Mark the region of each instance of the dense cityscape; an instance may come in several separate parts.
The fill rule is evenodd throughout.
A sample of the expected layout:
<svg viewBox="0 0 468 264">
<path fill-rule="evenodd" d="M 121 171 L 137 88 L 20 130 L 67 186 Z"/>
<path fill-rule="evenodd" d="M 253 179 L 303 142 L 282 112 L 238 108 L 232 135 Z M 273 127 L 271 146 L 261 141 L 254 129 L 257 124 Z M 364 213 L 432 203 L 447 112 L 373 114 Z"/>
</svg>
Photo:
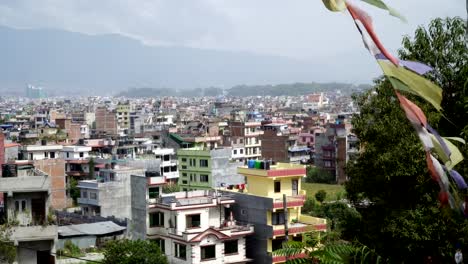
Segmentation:
<svg viewBox="0 0 468 264">
<path fill-rule="evenodd" d="M 341 92 L 308 94 L 303 96 L 227 97 L 209 97 L 189 98 L 175 97 L 140 99 L 105 97 L 69 98 L 46 98 L 44 89 L 28 85 L 24 98 L 2 98 L 1 105 L 2 134 L 1 147 L 2 167 L 0 211 L 7 221 L 17 221 L 20 233 L 13 236 L 19 247 L 18 257 L 28 258 L 32 247 L 47 253 L 63 250 L 68 240 L 84 248 L 97 247 L 107 239 L 126 237 L 157 240 L 161 249 L 168 257 L 171 263 L 183 263 L 191 255 L 194 262 L 210 259 L 222 259 L 224 263 L 240 263 L 250 261 L 252 256 L 257 263 L 280 262 L 284 257 L 271 255 L 285 239 L 285 223 L 289 221 L 288 234 L 290 239 L 299 239 L 303 233 L 326 230 L 326 219 L 311 217 L 300 213 L 305 201 L 305 193 L 301 186 L 306 173 L 306 165 L 314 165 L 330 177 L 330 182 L 343 183 L 346 179 L 344 165 L 357 151 L 357 139 L 351 132 L 350 118 L 357 110 L 349 95 L 342 96 Z M 190 252 L 184 243 L 191 244 Z M 255 228 L 262 228 L 261 232 L 254 232 Z M 216 248 L 224 245 L 224 252 Z"/>
<path fill-rule="evenodd" d="M 448 3 L 394 0 L 391 7 L 382 0 L 259 1 L 205 0 L 177 2 L 164 0 L 76 1 L 50 1 L 25 0 L 0 2 L 0 168 L 0 264 L 141 264 L 252 264 L 463 263 L 468 250 L 468 143 L 468 23 L 464 17 L 468 11 L 468 0 Z"/>
</svg>

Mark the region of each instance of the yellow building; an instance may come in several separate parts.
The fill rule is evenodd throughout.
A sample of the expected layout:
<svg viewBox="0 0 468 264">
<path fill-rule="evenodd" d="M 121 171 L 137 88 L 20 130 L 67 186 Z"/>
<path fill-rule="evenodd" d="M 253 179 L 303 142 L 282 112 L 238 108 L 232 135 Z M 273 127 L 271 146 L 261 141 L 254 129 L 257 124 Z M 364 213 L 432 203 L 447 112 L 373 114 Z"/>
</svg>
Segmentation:
<svg viewBox="0 0 468 264">
<path fill-rule="evenodd" d="M 289 240 L 302 241 L 302 234 L 311 232 L 326 231 L 327 227 L 326 219 L 313 217 L 301 214 L 301 209 L 304 204 L 306 196 L 305 191 L 301 189 L 301 180 L 306 174 L 306 166 L 286 163 L 279 163 L 275 165 L 271 165 L 264 163 L 256 166 L 245 167 L 238 168 L 238 173 L 244 175 L 246 180 L 246 185 L 234 189 L 233 195 L 235 196 L 236 202 L 232 209 L 236 220 L 250 223 L 255 225 L 255 234 L 248 240 L 247 247 L 247 257 L 254 259 L 254 263 L 281 263 L 286 261 L 286 257 L 276 256 L 272 256 L 272 252 L 282 247 L 282 243 L 287 239 Z M 286 203 L 282 202 L 286 199 Z"/>
</svg>

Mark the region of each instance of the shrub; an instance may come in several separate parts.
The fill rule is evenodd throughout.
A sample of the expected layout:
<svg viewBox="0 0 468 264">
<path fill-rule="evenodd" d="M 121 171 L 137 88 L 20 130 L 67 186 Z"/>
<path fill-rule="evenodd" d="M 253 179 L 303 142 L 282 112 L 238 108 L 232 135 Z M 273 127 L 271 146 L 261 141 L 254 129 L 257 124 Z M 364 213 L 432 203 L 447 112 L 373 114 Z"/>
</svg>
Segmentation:
<svg viewBox="0 0 468 264">
<path fill-rule="evenodd" d="M 325 190 L 319 190 L 315 195 L 315 199 L 321 203 L 323 203 L 323 202 L 326 198 L 327 194 Z"/>
</svg>

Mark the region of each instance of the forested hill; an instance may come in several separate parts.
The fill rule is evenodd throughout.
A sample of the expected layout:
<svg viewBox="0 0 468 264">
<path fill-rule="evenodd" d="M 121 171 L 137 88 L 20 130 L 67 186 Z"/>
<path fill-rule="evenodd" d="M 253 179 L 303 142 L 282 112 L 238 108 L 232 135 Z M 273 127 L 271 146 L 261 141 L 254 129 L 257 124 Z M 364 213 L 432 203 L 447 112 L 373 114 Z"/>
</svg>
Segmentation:
<svg viewBox="0 0 468 264">
<path fill-rule="evenodd" d="M 308 94 L 318 92 L 326 92 L 339 90 L 343 93 L 350 94 L 354 92 L 371 88 L 371 85 L 362 84 L 360 85 L 355 85 L 347 83 L 317 83 L 299 83 L 289 84 L 267 85 L 240 85 L 227 89 L 223 93 L 223 89 L 214 87 L 204 88 L 200 88 L 189 90 L 180 90 L 165 88 L 132 88 L 126 91 L 117 94 L 117 96 L 130 97 L 136 98 L 139 97 L 150 97 L 173 96 L 198 97 L 199 96 L 221 96 L 219 95 L 235 96 L 295 96 Z"/>
</svg>

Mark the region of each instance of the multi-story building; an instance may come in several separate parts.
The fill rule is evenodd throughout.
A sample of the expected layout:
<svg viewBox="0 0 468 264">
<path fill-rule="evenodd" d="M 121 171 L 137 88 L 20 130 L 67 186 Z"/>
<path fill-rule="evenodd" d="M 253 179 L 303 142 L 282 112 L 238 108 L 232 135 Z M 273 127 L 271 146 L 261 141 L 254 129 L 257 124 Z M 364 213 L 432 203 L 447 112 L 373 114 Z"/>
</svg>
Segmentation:
<svg viewBox="0 0 468 264">
<path fill-rule="evenodd" d="M 129 129 L 130 127 L 130 113 L 131 109 L 129 104 L 118 104 L 116 108 L 117 118 L 117 122 L 119 129 Z"/>
<path fill-rule="evenodd" d="M 116 113 L 108 110 L 106 107 L 98 107 L 95 112 L 95 129 L 97 134 L 102 134 L 106 135 L 113 136 L 117 135 L 118 131 L 117 130 L 117 124 Z"/>
<path fill-rule="evenodd" d="M 52 159 L 59 158 L 60 153 L 63 147 L 62 145 L 58 145 L 52 144 L 48 145 L 44 140 L 41 145 L 26 145 L 22 146 L 20 155 L 20 159 L 27 160 L 35 160 Z"/>
<path fill-rule="evenodd" d="M 133 217 L 132 222 L 134 238 L 154 240 L 158 243 L 162 251 L 167 257 L 170 263 L 180 264 L 184 263 L 206 263 L 210 264 L 221 263 L 246 263 L 252 261 L 246 257 L 246 248 L 245 241 L 246 236 L 253 234 L 253 226 L 236 221 L 236 215 L 230 213 L 229 209 L 234 203 L 232 196 L 221 195 L 212 190 L 181 192 L 166 194 L 161 194 L 161 197 L 154 197 L 147 183 L 155 181 L 148 177 L 132 175 L 132 211 Z M 164 183 L 163 179 L 158 182 Z"/>
<path fill-rule="evenodd" d="M 179 184 L 183 190 L 195 190 L 216 188 L 222 185 L 235 185 L 244 183 L 244 178 L 236 172 L 238 165 L 239 167 L 242 163 L 231 161 L 232 149 L 230 147 L 217 149 L 209 150 L 195 148 L 187 149 L 179 149 L 177 152 L 179 167 Z"/>
<path fill-rule="evenodd" d="M 261 147 L 261 141 L 260 136 L 263 135 L 263 131 L 261 129 L 261 122 L 251 121 L 253 122 L 246 122 L 234 121 L 229 123 L 229 127 L 231 140 L 229 141 L 244 145 L 244 149 L 243 154 L 246 159 L 258 159 L 262 156 Z"/>
<path fill-rule="evenodd" d="M 156 158 L 161 160 L 160 167 L 160 174 L 165 177 L 166 181 L 174 183 L 177 183 L 179 178 L 179 172 L 177 164 L 177 158 L 176 158 L 174 149 L 170 148 L 159 148 L 157 149 L 153 149 L 153 153 L 155 154 Z"/>
<path fill-rule="evenodd" d="M 297 139 L 296 134 L 292 133 L 286 124 L 265 124 L 264 127 L 264 133 L 261 137 L 262 142 L 261 146 L 262 152 L 262 156 L 264 159 L 271 160 L 276 162 L 299 163 L 307 161 L 310 159 L 309 148 L 307 147 L 296 147 Z"/>
<path fill-rule="evenodd" d="M 247 257 L 253 259 L 255 263 L 281 263 L 286 261 L 285 256 L 273 256 L 272 252 L 282 247 L 282 243 L 286 240 L 301 241 L 304 233 L 323 231 L 327 229 L 326 219 L 317 218 L 302 214 L 301 209 L 304 203 L 306 192 L 301 189 L 301 179 L 305 177 L 306 171 L 305 166 L 286 163 L 279 163 L 275 165 L 265 164 L 259 167 L 263 169 L 244 167 L 238 168 L 238 172 L 246 177 L 247 187 L 238 191 L 230 191 L 236 202 L 231 208 L 237 220 L 254 224 L 255 230 L 255 234 L 247 239 Z M 289 259 L 293 258 L 299 256 L 290 256 Z"/>
<path fill-rule="evenodd" d="M 115 167 L 100 169 L 96 180 L 87 180 L 79 181 L 78 186 L 80 190 L 80 196 L 77 201 L 81 208 L 83 215 L 99 215 L 105 217 L 112 216 L 123 219 L 131 217 L 131 202 L 130 179 L 130 175 L 139 175 L 144 174 L 144 169 L 140 168 L 129 167 L 116 165 L 111 165 Z"/>
<path fill-rule="evenodd" d="M 17 254 L 16 259 L 17 263 L 55 263 L 55 258 L 51 253 L 55 251 L 55 242 L 57 239 L 57 227 L 53 220 L 51 209 L 51 187 L 53 180 L 50 176 L 36 168 L 28 162 L 21 162 L 12 166 L 3 166 L 3 174 L 0 178 L 0 193 L 3 197 L 5 205 L 5 210 L 0 217 L 1 221 L 7 221 L 13 224 L 10 237 L 17 249 Z"/>
</svg>

